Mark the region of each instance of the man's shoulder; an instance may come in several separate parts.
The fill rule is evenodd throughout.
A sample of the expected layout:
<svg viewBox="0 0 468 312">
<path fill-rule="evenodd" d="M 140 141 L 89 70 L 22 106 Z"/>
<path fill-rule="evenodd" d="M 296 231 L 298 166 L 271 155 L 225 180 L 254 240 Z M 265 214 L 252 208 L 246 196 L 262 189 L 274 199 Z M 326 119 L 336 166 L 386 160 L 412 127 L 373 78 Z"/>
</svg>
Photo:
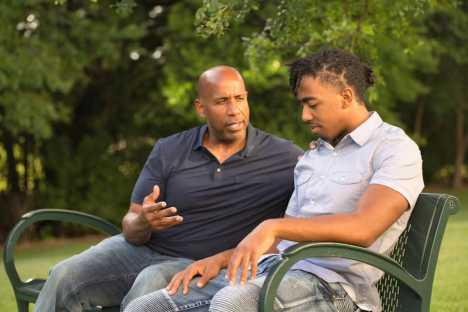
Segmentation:
<svg viewBox="0 0 468 312">
<path fill-rule="evenodd" d="M 164 146 L 166 148 L 171 148 L 169 147 L 178 148 L 185 146 L 193 147 L 192 146 L 198 135 L 201 126 L 197 126 L 192 128 L 175 133 L 165 137 L 160 138 L 156 141 L 156 145 Z"/>
<path fill-rule="evenodd" d="M 185 151 L 193 148 L 194 144 L 197 139 L 199 131 L 201 126 L 197 126 L 183 131 L 172 134 L 166 137 L 159 138 L 155 143 L 152 154 L 164 155 L 169 157 L 173 157 L 175 152 L 175 155 L 180 155 Z"/>
</svg>

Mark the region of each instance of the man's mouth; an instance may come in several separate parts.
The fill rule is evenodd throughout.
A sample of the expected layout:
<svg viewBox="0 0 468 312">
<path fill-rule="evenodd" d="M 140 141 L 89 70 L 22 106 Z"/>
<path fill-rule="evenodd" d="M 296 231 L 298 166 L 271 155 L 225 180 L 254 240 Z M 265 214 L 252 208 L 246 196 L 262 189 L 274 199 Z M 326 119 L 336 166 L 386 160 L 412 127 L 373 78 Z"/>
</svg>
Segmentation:
<svg viewBox="0 0 468 312">
<path fill-rule="evenodd" d="M 241 121 L 237 122 L 232 122 L 227 124 L 226 127 L 227 128 L 232 131 L 235 131 L 242 130 L 243 126 L 243 122 Z"/>
</svg>

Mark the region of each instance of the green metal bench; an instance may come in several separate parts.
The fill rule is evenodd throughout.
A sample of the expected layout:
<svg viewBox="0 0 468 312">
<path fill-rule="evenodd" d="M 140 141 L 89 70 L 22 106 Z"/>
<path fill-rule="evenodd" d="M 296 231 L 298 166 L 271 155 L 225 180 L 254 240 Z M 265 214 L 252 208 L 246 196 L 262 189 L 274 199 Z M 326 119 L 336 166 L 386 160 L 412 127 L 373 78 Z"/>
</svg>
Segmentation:
<svg viewBox="0 0 468 312">
<path fill-rule="evenodd" d="M 285 252 L 283 261 L 277 265 L 267 278 L 261 293 L 260 312 L 268 312 L 272 311 L 274 297 L 279 284 L 283 276 L 293 264 L 302 259 L 312 257 L 341 257 L 361 261 L 376 267 L 387 273 L 379 282 L 378 287 L 383 306 L 385 312 L 422 311 L 429 311 L 435 269 L 440 246 L 449 215 L 455 214 L 459 206 L 458 199 L 450 195 L 423 193 L 418 199 L 407 228 L 400 238 L 390 257 L 375 254 L 363 248 L 344 244 L 332 243 L 306 243 L 298 244 L 290 248 Z M 80 212 L 65 210 L 44 209 L 33 211 L 24 215 L 9 234 L 4 249 L 4 265 L 14 291 L 18 306 L 20 312 L 28 311 L 28 304 L 35 302 L 45 280 L 39 279 L 33 279 L 23 282 L 19 277 L 14 262 L 14 251 L 17 241 L 28 226 L 36 222 L 50 220 L 79 223 L 93 228 L 110 235 L 119 234 L 120 230 L 112 224 L 101 218 Z M 97 307 L 94 311 L 119 311 L 119 307 Z"/>
<path fill-rule="evenodd" d="M 261 312 L 273 312 L 273 302 L 280 282 L 290 267 L 301 259 L 313 257 L 338 257 L 356 260 L 369 264 L 385 272 L 384 276 L 377 284 L 384 312 L 410 312 L 429 311 L 435 270 L 441 243 L 449 216 L 455 214 L 459 208 L 459 202 L 457 198 L 449 195 L 441 194 L 422 193 L 419 197 L 406 229 L 400 238 L 392 253 L 389 257 L 376 254 L 364 248 L 340 243 L 301 243 L 287 249 L 284 254 L 284 259 L 274 267 L 267 278 L 261 292 L 259 307 Z"/>
<path fill-rule="evenodd" d="M 120 229 L 114 225 L 103 219 L 92 215 L 80 212 L 68 210 L 50 209 L 40 209 L 24 214 L 19 221 L 10 232 L 4 247 L 4 264 L 6 272 L 13 288 L 17 303 L 18 311 L 23 312 L 28 311 L 29 303 L 36 302 L 38 295 L 46 280 L 40 279 L 31 279 L 24 281 L 19 277 L 14 261 L 14 253 L 15 247 L 19 239 L 24 232 L 31 224 L 42 221 L 52 221 L 71 222 L 87 226 L 109 235 L 115 235 L 120 233 Z M 119 307 L 114 307 L 106 308 L 96 307 L 95 311 L 119 311 Z"/>
</svg>

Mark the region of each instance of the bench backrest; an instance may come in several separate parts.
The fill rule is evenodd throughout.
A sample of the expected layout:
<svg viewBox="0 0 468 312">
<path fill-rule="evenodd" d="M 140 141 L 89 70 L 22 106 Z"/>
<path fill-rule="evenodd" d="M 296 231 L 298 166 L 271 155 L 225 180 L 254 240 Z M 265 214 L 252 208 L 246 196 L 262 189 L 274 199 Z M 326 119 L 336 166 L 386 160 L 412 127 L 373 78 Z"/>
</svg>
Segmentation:
<svg viewBox="0 0 468 312">
<path fill-rule="evenodd" d="M 423 295 L 426 299 L 422 301 L 419 296 L 400 283 L 393 277 L 386 275 L 379 281 L 378 287 L 382 302 L 384 312 L 423 311 L 427 308 L 421 306 L 423 302 L 430 302 L 435 271 L 438 256 L 442 239 L 447 223 L 449 215 L 456 213 L 459 205 L 457 198 L 453 196 L 442 194 L 437 194 L 423 193 L 419 197 L 413 212 L 409 220 L 407 228 L 401 236 L 392 253 L 391 257 L 399 263 L 411 274 L 418 279 L 424 281 L 424 290 Z"/>
</svg>

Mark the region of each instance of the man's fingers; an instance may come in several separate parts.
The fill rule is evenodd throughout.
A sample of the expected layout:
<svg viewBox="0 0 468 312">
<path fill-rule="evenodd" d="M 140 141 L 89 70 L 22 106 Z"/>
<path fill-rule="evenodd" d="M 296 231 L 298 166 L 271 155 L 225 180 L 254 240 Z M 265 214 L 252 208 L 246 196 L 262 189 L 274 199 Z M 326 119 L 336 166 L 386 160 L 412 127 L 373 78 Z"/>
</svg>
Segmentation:
<svg viewBox="0 0 468 312">
<path fill-rule="evenodd" d="M 259 257 L 258 255 L 254 255 L 252 258 L 251 263 L 251 281 L 252 281 L 256 278 L 257 270 L 257 265 Z"/>
<path fill-rule="evenodd" d="M 177 273 L 172 279 L 169 284 L 166 288 L 167 292 L 171 295 L 175 294 L 180 286 L 181 283 L 184 275 L 183 272 L 184 271 Z"/>
<path fill-rule="evenodd" d="M 181 223 L 183 222 L 183 218 L 181 216 L 177 215 L 178 216 L 166 217 L 165 217 L 161 219 L 156 219 L 152 221 L 151 222 L 152 228 L 155 230 L 161 230 L 166 229 Z"/>
<path fill-rule="evenodd" d="M 184 295 L 188 294 L 189 290 L 189 285 L 194 276 L 198 275 L 199 273 L 197 269 L 192 269 L 190 270 L 184 274 L 183 283 L 183 293 Z"/>
<path fill-rule="evenodd" d="M 236 284 L 237 271 L 243 257 L 235 253 L 233 257 L 232 257 L 228 267 L 227 273 L 227 277 L 229 281 L 230 279 L 230 285 L 233 286 Z"/>
<path fill-rule="evenodd" d="M 247 277 L 249 269 L 250 261 L 251 257 L 247 254 L 246 256 L 245 254 L 242 260 L 241 267 L 241 272 L 240 283 L 241 285 L 245 285 L 247 280 Z"/>
<path fill-rule="evenodd" d="M 163 218 L 158 220 L 157 224 L 165 227 L 172 226 L 180 223 L 184 220 L 183 219 L 180 215 L 175 215 L 177 216 L 165 217 Z"/>
<path fill-rule="evenodd" d="M 213 278 L 217 276 L 219 274 L 219 270 L 206 270 L 202 275 L 201 277 L 197 283 L 197 287 L 202 288 Z"/>
<path fill-rule="evenodd" d="M 159 211 L 163 209 L 167 206 L 166 202 L 162 201 L 164 202 L 160 202 L 151 204 L 144 204 L 142 207 L 144 213 L 154 213 Z"/>
<path fill-rule="evenodd" d="M 160 218 L 172 216 L 174 216 L 177 211 L 178 210 L 174 207 L 170 207 L 168 208 L 162 209 L 157 212 L 157 217 Z"/>
</svg>

